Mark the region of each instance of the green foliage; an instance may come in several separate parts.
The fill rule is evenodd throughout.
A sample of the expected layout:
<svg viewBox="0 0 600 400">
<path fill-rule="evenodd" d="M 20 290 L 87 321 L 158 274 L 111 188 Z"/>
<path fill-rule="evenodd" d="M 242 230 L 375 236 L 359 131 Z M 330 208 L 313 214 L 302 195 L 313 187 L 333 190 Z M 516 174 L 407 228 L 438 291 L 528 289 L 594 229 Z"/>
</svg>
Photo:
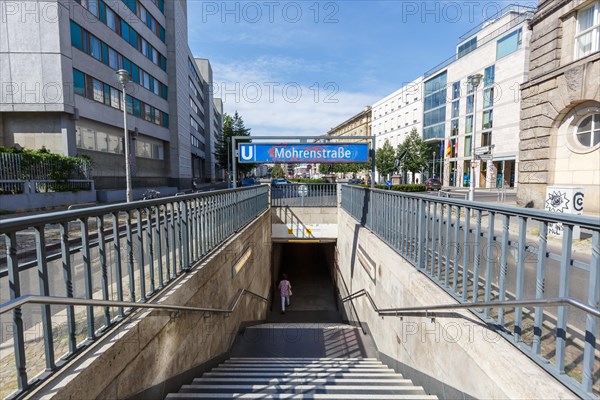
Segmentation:
<svg viewBox="0 0 600 400">
<path fill-rule="evenodd" d="M 412 180 L 414 184 L 415 174 L 422 171 L 428 164 L 429 160 L 428 156 L 429 152 L 429 147 L 418 134 L 416 128 L 413 129 L 403 142 L 398 148 L 397 153 L 399 158 L 404 152 L 404 156 L 401 161 L 403 170 L 412 172 Z"/>
<path fill-rule="evenodd" d="M 20 156 L 15 161 L 15 167 L 11 172 L 6 170 L 1 179 L 37 180 L 51 180 L 56 181 L 50 184 L 40 184 L 41 188 L 50 186 L 54 192 L 70 191 L 73 190 L 67 182 L 72 179 L 90 179 L 89 172 L 91 165 L 90 157 L 73 157 L 52 153 L 43 147 L 39 150 L 9 148 L 0 146 L 0 153 L 13 154 Z"/>
<path fill-rule="evenodd" d="M 279 164 L 275 164 L 271 171 L 271 176 L 275 178 L 283 178 L 284 176 L 284 171 L 281 165 Z"/>
<path fill-rule="evenodd" d="M 327 183 L 327 180 L 322 178 L 313 178 L 315 179 L 307 178 L 293 178 L 288 180 L 292 181 L 290 182 L 307 183 Z"/>
<path fill-rule="evenodd" d="M 392 185 L 389 190 L 404 192 L 425 192 L 427 187 L 423 184 L 399 184 L 397 185 Z M 388 189 L 387 185 L 378 184 L 374 186 L 378 189 Z"/>
<path fill-rule="evenodd" d="M 234 136 L 246 136 L 250 137 L 250 128 L 245 127 L 243 119 L 236 110 L 233 116 L 226 113 L 224 114 L 223 123 L 223 134 L 219 141 L 216 143 L 215 150 L 215 154 L 218 166 L 228 171 L 232 166 L 234 161 L 237 162 L 237 160 L 231 160 L 231 138 Z M 255 164 L 237 163 L 237 173 L 244 175 L 255 167 Z M 237 139 L 236 144 L 251 142 L 251 139 Z"/>
<path fill-rule="evenodd" d="M 389 174 L 393 173 L 395 169 L 394 164 L 395 166 L 396 153 L 391 145 L 387 139 L 382 147 L 376 151 L 376 155 L 375 162 L 377 169 L 381 175 L 385 177 Z"/>
<path fill-rule="evenodd" d="M 329 164 L 319 164 L 319 171 L 321 174 L 342 173 L 358 173 L 362 171 L 368 170 L 372 169 L 370 163 L 333 163 Z"/>
</svg>

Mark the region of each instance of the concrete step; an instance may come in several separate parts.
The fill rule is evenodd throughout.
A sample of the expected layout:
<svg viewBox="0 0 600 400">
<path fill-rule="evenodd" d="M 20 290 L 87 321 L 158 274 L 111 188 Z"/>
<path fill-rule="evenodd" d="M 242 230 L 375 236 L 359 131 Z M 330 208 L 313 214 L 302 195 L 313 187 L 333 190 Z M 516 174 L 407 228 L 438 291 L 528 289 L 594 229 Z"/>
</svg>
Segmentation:
<svg viewBox="0 0 600 400">
<path fill-rule="evenodd" d="M 257 367 L 253 366 L 249 367 L 234 367 L 220 366 L 212 369 L 212 371 L 219 372 L 287 372 L 291 373 L 296 372 L 330 372 L 328 373 L 339 372 L 357 373 L 366 372 L 387 372 L 392 373 L 395 371 L 384 366 L 370 367 L 364 367 L 360 366 L 356 367 L 351 366 L 331 367 L 309 367 L 299 366 L 295 367 L 271 366 Z"/>
<path fill-rule="evenodd" d="M 166 400 L 191 399 L 277 399 L 336 400 L 437 400 L 436 396 L 420 394 L 413 395 L 411 394 L 317 394 L 313 393 L 307 394 L 294 394 L 290 393 L 278 394 L 247 393 L 173 393 L 166 396 Z"/>
<path fill-rule="evenodd" d="M 317 358 L 313 359 L 280 358 L 250 359 L 245 359 L 237 358 L 235 359 L 230 359 L 224 362 L 227 363 L 243 363 L 241 364 L 260 363 L 309 363 L 332 364 L 336 363 L 353 364 L 359 363 L 360 364 L 375 364 L 379 365 L 383 364 L 378 360 L 366 359 L 322 359 Z"/>
<path fill-rule="evenodd" d="M 276 361 L 322 361 L 327 362 L 344 361 L 369 361 L 381 364 L 381 361 L 375 358 L 359 357 L 353 357 L 355 358 L 347 357 L 341 357 L 337 358 L 333 357 L 318 357 L 314 358 L 306 357 L 300 357 L 296 358 L 288 357 L 232 357 L 228 359 L 228 361 L 249 362 L 256 362 L 265 361 L 269 362 Z"/>
<path fill-rule="evenodd" d="M 343 400 L 436 399 L 436 396 L 428 396 L 421 386 L 414 386 L 412 382 L 374 358 L 273 358 L 256 357 L 248 358 L 236 357 L 225 361 L 188 385 L 183 385 L 178 393 L 166 396 L 169 400 L 186 399 L 318 399 Z"/>
<path fill-rule="evenodd" d="M 402 378 L 402 376 L 394 372 L 387 372 L 383 373 L 379 372 L 354 373 L 346 372 L 337 372 L 333 373 L 329 372 L 297 372 L 293 373 L 277 371 L 275 372 L 233 372 L 208 372 L 202 375 L 205 377 L 220 377 L 234 379 L 237 377 L 252 377 L 275 378 L 283 378 L 287 377 L 296 378 L 339 378 L 362 379 L 385 379 Z"/>
<path fill-rule="evenodd" d="M 396 385 L 393 386 L 381 385 L 358 386 L 354 385 L 318 385 L 314 384 L 282 385 L 259 385 L 253 384 L 243 385 L 235 384 L 225 385 L 193 384 L 191 385 L 183 385 L 180 390 L 180 393 L 251 393 L 274 394 L 292 393 L 295 394 L 312 393 L 335 394 L 357 394 L 361 393 L 378 394 L 425 394 L 422 388 L 418 386 Z"/>
<path fill-rule="evenodd" d="M 239 384 L 243 383 L 262 384 L 268 384 L 272 385 L 279 384 L 316 384 L 320 385 L 327 384 L 354 385 L 367 385 L 371 384 L 384 385 L 404 385 L 408 386 L 412 385 L 412 381 L 408 379 L 389 377 L 385 377 L 377 379 L 371 378 L 340 378 L 328 377 L 324 378 L 302 377 L 294 377 L 288 378 L 287 376 L 281 378 L 263 377 L 235 378 L 235 383 Z M 193 384 L 232 383 L 233 379 L 230 377 L 203 377 L 201 378 L 195 378 L 192 383 Z"/>
<path fill-rule="evenodd" d="M 346 362 L 348 363 L 340 362 L 329 363 L 323 362 L 282 362 L 266 363 L 267 362 L 258 363 L 225 362 L 220 364 L 219 367 L 226 368 L 246 368 L 250 369 L 259 368 L 291 368 L 295 367 L 318 368 L 336 368 L 349 367 L 351 366 L 357 368 L 372 368 L 376 369 L 381 368 L 388 368 L 382 364 L 355 362 Z"/>
</svg>

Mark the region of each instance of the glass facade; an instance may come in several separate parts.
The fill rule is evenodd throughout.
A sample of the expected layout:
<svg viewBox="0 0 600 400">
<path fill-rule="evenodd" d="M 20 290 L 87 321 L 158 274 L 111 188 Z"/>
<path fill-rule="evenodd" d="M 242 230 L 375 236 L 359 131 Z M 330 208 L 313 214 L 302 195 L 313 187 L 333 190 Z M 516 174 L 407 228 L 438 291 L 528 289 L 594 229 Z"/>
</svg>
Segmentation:
<svg viewBox="0 0 600 400">
<path fill-rule="evenodd" d="M 142 36 L 125 21 L 119 16 L 102 0 L 75 0 L 98 18 L 102 22 L 112 30 L 119 35 L 132 46 L 143 54 L 154 63 L 166 71 L 166 58 L 153 47 L 147 44 L 149 51 L 142 53 Z M 164 28 L 160 27 L 162 30 L 162 35 L 161 40 L 164 40 Z M 160 38 L 160 29 L 157 28 L 158 35 Z M 135 2 L 136 0 L 129 0 Z"/>
<path fill-rule="evenodd" d="M 123 106 L 121 103 L 122 93 L 121 91 L 88 75 L 78 70 L 73 69 L 74 83 L 74 89 L 75 93 L 104 104 L 108 106 L 122 110 Z M 142 118 L 151 123 L 168 128 L 168 114 L 137 99 L 129 95 L 126 95 L 127 107 L 127 112 L 137 117 Z"/>
<path fill-rule="evenodd" d="M 155 94 L 165 99 L 168 97 L 168 87 L 125 57 L 81 27 L 73 21 L 71 21 L 71 44 L 76 48 L 90 55 L 111 68 L 117 70 L 122 68 L 126 70 L 130 73 L 132 80 Z"/>
<path fill-rule="evenodd" d="M 445 139 L 446 100 L 447 71 L 445 71 L 424 82 L 424 95 L 423 138 L 426 140 L 436 138 Z"/>
</svg>

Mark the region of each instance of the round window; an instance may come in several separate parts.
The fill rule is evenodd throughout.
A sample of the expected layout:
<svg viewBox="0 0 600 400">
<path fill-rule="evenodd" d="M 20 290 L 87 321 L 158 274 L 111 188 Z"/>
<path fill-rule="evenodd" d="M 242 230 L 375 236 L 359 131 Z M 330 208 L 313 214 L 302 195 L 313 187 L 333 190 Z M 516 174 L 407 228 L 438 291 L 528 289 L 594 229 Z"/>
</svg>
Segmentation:
<svg viewBox="0 0 600 400">
<path fill-rule="evenodd" d="M 577 126 L 575 131 L 575 135 L 578 142 L 580 144 L 586 148 L 593 148 L 597 146 L 600 142 L 600 113 L 591 115 L 583 119 Z"/>
</svg>

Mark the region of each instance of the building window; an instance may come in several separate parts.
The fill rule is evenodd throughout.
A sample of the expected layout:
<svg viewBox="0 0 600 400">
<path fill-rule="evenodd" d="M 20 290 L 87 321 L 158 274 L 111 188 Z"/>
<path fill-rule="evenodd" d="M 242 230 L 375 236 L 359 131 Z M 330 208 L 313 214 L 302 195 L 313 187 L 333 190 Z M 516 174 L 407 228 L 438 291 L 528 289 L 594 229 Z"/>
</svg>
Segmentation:
<svg viewBox="0 0 600 400">
<path fill-rule="evenodd" d="M 458 47 L 458 54 L 457 58 L 460 58 L 473 51 L 477 48 L 477 37 L 475 37 L 462 44 Z"/>
<path fill-rule="evenodd" d="M 90 55 L 98 60 L 101 60 L 101 47 L 99 39 L 94 36 L 90 36 Z"/>
<path fill-rule="evenodd" d="M 82 95 L 80 96 L 85 96 L 85 76 L 81 71 L 74 69 L 73 68 L 74 90 L 75 94 Z"/>
<path fill-rule="evenodd" d="M 587 148 L 592 148 L 596 146 L 600 143 L 600 113 L 598 114 L 590 115 L 582 120 L 577 126 L 575 131 L 575 135 L 578 142 L 582 145 Z"/>
<path fill-rule="evenodd" d="M 483 116 L 482 129 L 491 129 L 493 126 L 493 110 L 488 110 L 483 112 Z"/>
<path fill-rule="evenodd" d="M 496 46 L 497 53 L 496 58 L 499 59 L 504 57 L 516 51 L 521 48 L 522 42 L 522 28 L 521 28 L 505 36 L 497 41 L 497 48 Z"/>
<path fill-rule="evenodd" d="M 481 145 L 482 146 L 491 146 L 492 144 L 492 132 L 490 131 L 488 132 L 483 132 L 481 138 L 482 138 Z"/>
<path fill-rule="evenodd" d="M 452 104 L 451 118 L 457 118 L 459 115 L 459 100 L 455 100 L 457 101 L 453 101 Z"/>
<path fill-rule="evenodd" d="M 577 33 L 575 37 L 576 59 L 584 57 L 599 50 L 600 36 L 600 1 L 595 1 L 594 4 L 589 7 L 579 11 L 577 15 Z"/>
<path fill-rule="evenodd" d="M 472 145 L 471 138 L 473 138 L 469 135 L 470 136 L 465 136 L 464 147 L 464 156 L 466 157 L 471 156 L 471 149 Z"/>
<path fill-rule="evenodd" d="M 454 100 L 460 98 L 460 81 L 458 81 L 453 83 L 452 92 L 452 99 Z"/>
<path fill-rule="evenodd" d="M 467 133 L 471 133 L 473 130 L 473 117 L 474 116 L 470 115 L 465 118 L 465 132 Z"/>
<path fill-rule="evenodd" d="M 484 87 L 488 87 L 494 84 L 495 80 L 495 66 L 493 65 L 488 67 L 484 70 Z"/>
<path fill-rule="evenodd" d="M 483 96 L 483 107 L 484 109 L 492 107 L 494 103 L 494 88 L 493 87 L 484 89 Z"/>
<path fill-rule="evenodd" d="M 466 113 L 468 114 L 472 114 L 473 112 L 474 99 L 474 95 L 472 94 L 466 97 Z"/>
<path fill-rule="evenodd" d="M 458 135 L 459 127 L 459 120 L 457 119 L 453 119 L 451 122 L 451 135 L 454 136 Z"/>
<path fill-rule="evenodd" d="M 93 100 L 103 103 L 104 101 L 103 86 L 102 82 L 99 81 L 94 79 L 92 84 L 93 88 Z"/>
</svg>

